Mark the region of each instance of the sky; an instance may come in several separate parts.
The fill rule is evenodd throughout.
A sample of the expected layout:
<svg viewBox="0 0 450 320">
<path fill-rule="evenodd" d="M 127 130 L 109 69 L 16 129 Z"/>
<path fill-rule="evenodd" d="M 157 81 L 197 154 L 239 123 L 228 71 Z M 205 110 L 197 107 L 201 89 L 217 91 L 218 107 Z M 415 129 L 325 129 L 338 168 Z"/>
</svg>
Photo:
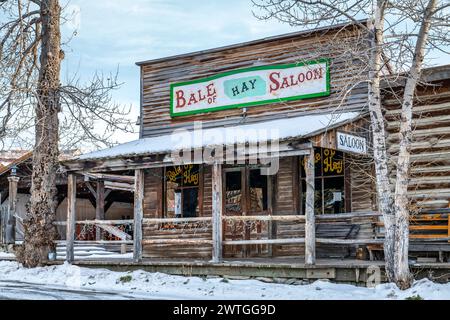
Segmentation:
<svg viewBox="0 0 450 320">
<path fill-rule="evenodd" d="M 119 82 L 123 83 L 120 89 L 113 93 L 113 99 L 119 103 L 133 106 L 131 117 L 136 120 L 139 112 L 139 67 L 135 65 L 136 62 L 222 46 L 300 30 L 299 27 L 293 27 L 275 20 L 265 21 L 258 20 L 253 14 L 254 9 L 250 0 L 110 0 L 61 0 L 67 22 L 62 27 L 65 56 L 62 68 L 62 80 L 75 76 L 87 82 L 96 72 L 106 74 L 119 72 Z M 121 135 L 118 141 L 123 142 L 137 138 L 137 135 Z M 433 64 L 445 64 L 450 62 L 448 57 L 438 57 Z"/>
<path fill-rule="evenodd" d="M 107 74 L 119 71 L 119 82 L 123 83 L 120 89 L 113 93 L 114 101 L 128 105 L 133 104 L 133 118 L 137 118 L 139 110 L 139 68 L 134 63 L 141 61 L 227 45 L 300 30 L 275 21 L 261 21 L 253 16 L 251 0 L 229 0 L 225 1 L 213 0 L 195 0 L 191 1 L 169 0 L 135 0 L 131 1 L 117 0 L 71 0 L 62 3 L 67 20 L 62 29 L 64 40 L 71 40 L 64 46 L 65 58 L 63 63 L 62 80 L 70 78 L 75 74 L 86 81 L 96 72 Z M 130 135 L 124 135 L 122 140 L 130 140 Z M 77 35 L 72 36 L 75 30 Z"/>
</svg>

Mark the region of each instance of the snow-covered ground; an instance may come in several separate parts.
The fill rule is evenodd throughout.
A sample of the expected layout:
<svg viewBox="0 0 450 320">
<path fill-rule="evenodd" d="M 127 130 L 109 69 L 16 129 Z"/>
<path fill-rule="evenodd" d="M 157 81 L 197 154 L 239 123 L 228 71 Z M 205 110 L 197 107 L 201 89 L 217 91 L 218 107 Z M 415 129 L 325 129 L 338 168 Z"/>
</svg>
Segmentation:
<svg viewBox="0 0 450 320">
<path fill-rule="evenodd" d="M 30 269 L 25 269 L 15 261 L 0 261 L 0 294 L 2 282 L 13 282 L 44 285 L 62 289 L 81 290 L 93 290 L 100 295 L 106 293 L 116 293 L 130 298 L 147 299 L 292 299 L 402 299 L 419 295 L 422 299 L 450 299 L 450 283 L 444 284 L 439 284 L 426 280 L 417 281 L 411 289 L 404 291 L 400 291 L 392 284 L 381 284 L 373 288 L 358 287 L 353 285 L 337 284 L 325 281 L 317 281 L 313 283 L 304 285 L 294 285 L 267 283 L 256 280 L 231 280 L 220 278 L 187 277 L 145 272 L 140 270 L 131 272 L 115 272 L 105 269 L 99 269 L 85 268 L 66 264 Z M 61 289 L 61 298 L 64 298 L 64 291 Z"/>
<path fill-rule="evenodd" d="M 15 259 L 15 255 L 12 253 L 4 252 L 0 251 L 0 259 Z"/>
</svg>

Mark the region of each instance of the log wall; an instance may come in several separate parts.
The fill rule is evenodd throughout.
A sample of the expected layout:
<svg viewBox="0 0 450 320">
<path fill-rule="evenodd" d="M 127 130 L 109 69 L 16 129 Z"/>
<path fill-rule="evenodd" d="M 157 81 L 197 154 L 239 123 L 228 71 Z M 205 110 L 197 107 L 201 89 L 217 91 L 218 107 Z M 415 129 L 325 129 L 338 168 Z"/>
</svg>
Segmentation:
<svg viewBox="0 0 450 320">
<path fill-rule="evenodd" d="M 418 88 L 417 96 L 413 108 L 413 129 L 411 153 L 411 176 L 408 189 L 408 195 L 411 201 L 412 213 L 420 209 L 446 208 L 450 207 L 450 80 L 434 82 L 432 86 Z M 401 113 L 401 107 L 396 99 L 389 95 L 384 100 L 385 114 L 388 133 L 388 150 L 391 157 L 390 169 L 391 173 L 391 180 L 394 181 L 395 173 L 395 162 L 397 161 L 399 136 L 399 121 Z M 401 97 L 402 91 L 396 93 Z"/>
<path fill-rule="evenodd" d="M 143 241 L 152 240 L 166 240 L 177 239 L 196 240 L 203 241 L 212 239 L 212 231 L 210 222 L 192 222 L 187 223 L 144 223 L 143 228 Z M 182 244 L 178 243 L 162 244 L 143 244 L 143 258 L 168 258 L 189 259 L 193 258 L 204 259 L 211 259 L 212 244 L 199 243 L 201 244 Z M 163 186 L 163 168 L 154 168 L 145 170 L 144 185 L 144 218 L 163 218 L 163 201 L 164 197 Z M 203 216 L 211 216 L 211 166 L 205 166 L 203 176 Z"/>
</svg>

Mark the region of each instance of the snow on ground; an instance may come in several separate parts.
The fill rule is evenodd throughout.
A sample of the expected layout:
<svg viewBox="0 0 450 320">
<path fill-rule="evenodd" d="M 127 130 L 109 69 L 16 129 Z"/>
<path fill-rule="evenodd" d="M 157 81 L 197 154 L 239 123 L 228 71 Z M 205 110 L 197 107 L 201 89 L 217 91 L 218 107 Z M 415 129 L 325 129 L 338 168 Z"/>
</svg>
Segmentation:
<svg viewBox="0 0 450 320">
<path fill-rule="evenodd" d="M 13 253 L 3 252 L 0 251 L 0 259 L 15 259 L 15 255 Z"/>
<path fill-rule="evenodd" d="M 256 299 L 346 299 L 350 300 L 363 299 L 403 299 L 418 295 L 425 299 L 450 299 L 450 283 L 444 284 L 439 284 L 426 280 L 417 281 L 411 289 L 402 292 L 392 284 L 380 284 L 374 288 L 370 288 L 320 281 L 305 285 L 294 285 L 267 283 L 256 280 L 231 280 L 220 278 L 209 278 L 176 276 L 159 273 L 152 273 L 139 270 L 130 272 L 115 272 L 105 269 L 84 268 L 67 264 L 30 269 L 26 269 L 16 262 L 10 261 L 0 261 L 0 281 L 18 281 L 37 284 L 59 286 L 70 288 L 96 290 L 100 292 L 125 292 L 129 295 L 141 298 L 147 297 L 154 299 Z"/>
</svg>

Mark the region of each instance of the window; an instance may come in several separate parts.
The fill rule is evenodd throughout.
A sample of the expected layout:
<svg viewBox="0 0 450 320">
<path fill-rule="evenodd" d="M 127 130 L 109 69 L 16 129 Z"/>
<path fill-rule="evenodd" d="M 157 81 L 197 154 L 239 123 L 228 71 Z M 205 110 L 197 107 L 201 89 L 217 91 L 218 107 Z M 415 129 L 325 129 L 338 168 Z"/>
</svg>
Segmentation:
<svg viewBox="0 0 450 320">
<path fill-rule="evenodd" d="M 230 214 L 242 212 L 242 205 L 241 201 L 242 193 L 242 187 L 241 170 L 237 171 L 230 171 L 225 173 L 226 187 L 225 185 L 226 190 L 225 205 L 225 211 Z"/>
<path fill-rule="evenodd" d="M 259 212 L 267 210 L 267 175 L 261 175 L 261 170 L 258 168 L 254 169 L 250 169 L 249 175 L 250 207 L 250 212 Z"/>
<path fill-rule="evenodd" d="M 268 209 L 268 180 L 266 175 L 261 175 L 261 170 L 257 167 L 251 167 L 247 166 L 243 167 L 225 168 L 225 212 L 229 214 L 235 214 L 244 212 L 255 213 L 264 211 Z M 243 177 L 249 177 L 244 180 Z"/>
<path fill-rule="evenodd" d="M 344 160 L 344 155 L 342 152 L 330 149 L 322 148 L 315 148 L 315 205 L 315 214 L 338 213 L 345 212 L 345 195 Z M 301 192 L 302 212 L 305 212 L 306 185 L 304 168 L 305 162 L 304 156 L 301 160 Z"/>
<path fill-rule="evenodd" d="M 191 164 L 189 165 L 174 166 L 165 168 L 165 217 L 169 218 L 190 217 L 194 217 L 199 216 L 199 196 L 200 174 L 200 166 Z"/>
</svg>

